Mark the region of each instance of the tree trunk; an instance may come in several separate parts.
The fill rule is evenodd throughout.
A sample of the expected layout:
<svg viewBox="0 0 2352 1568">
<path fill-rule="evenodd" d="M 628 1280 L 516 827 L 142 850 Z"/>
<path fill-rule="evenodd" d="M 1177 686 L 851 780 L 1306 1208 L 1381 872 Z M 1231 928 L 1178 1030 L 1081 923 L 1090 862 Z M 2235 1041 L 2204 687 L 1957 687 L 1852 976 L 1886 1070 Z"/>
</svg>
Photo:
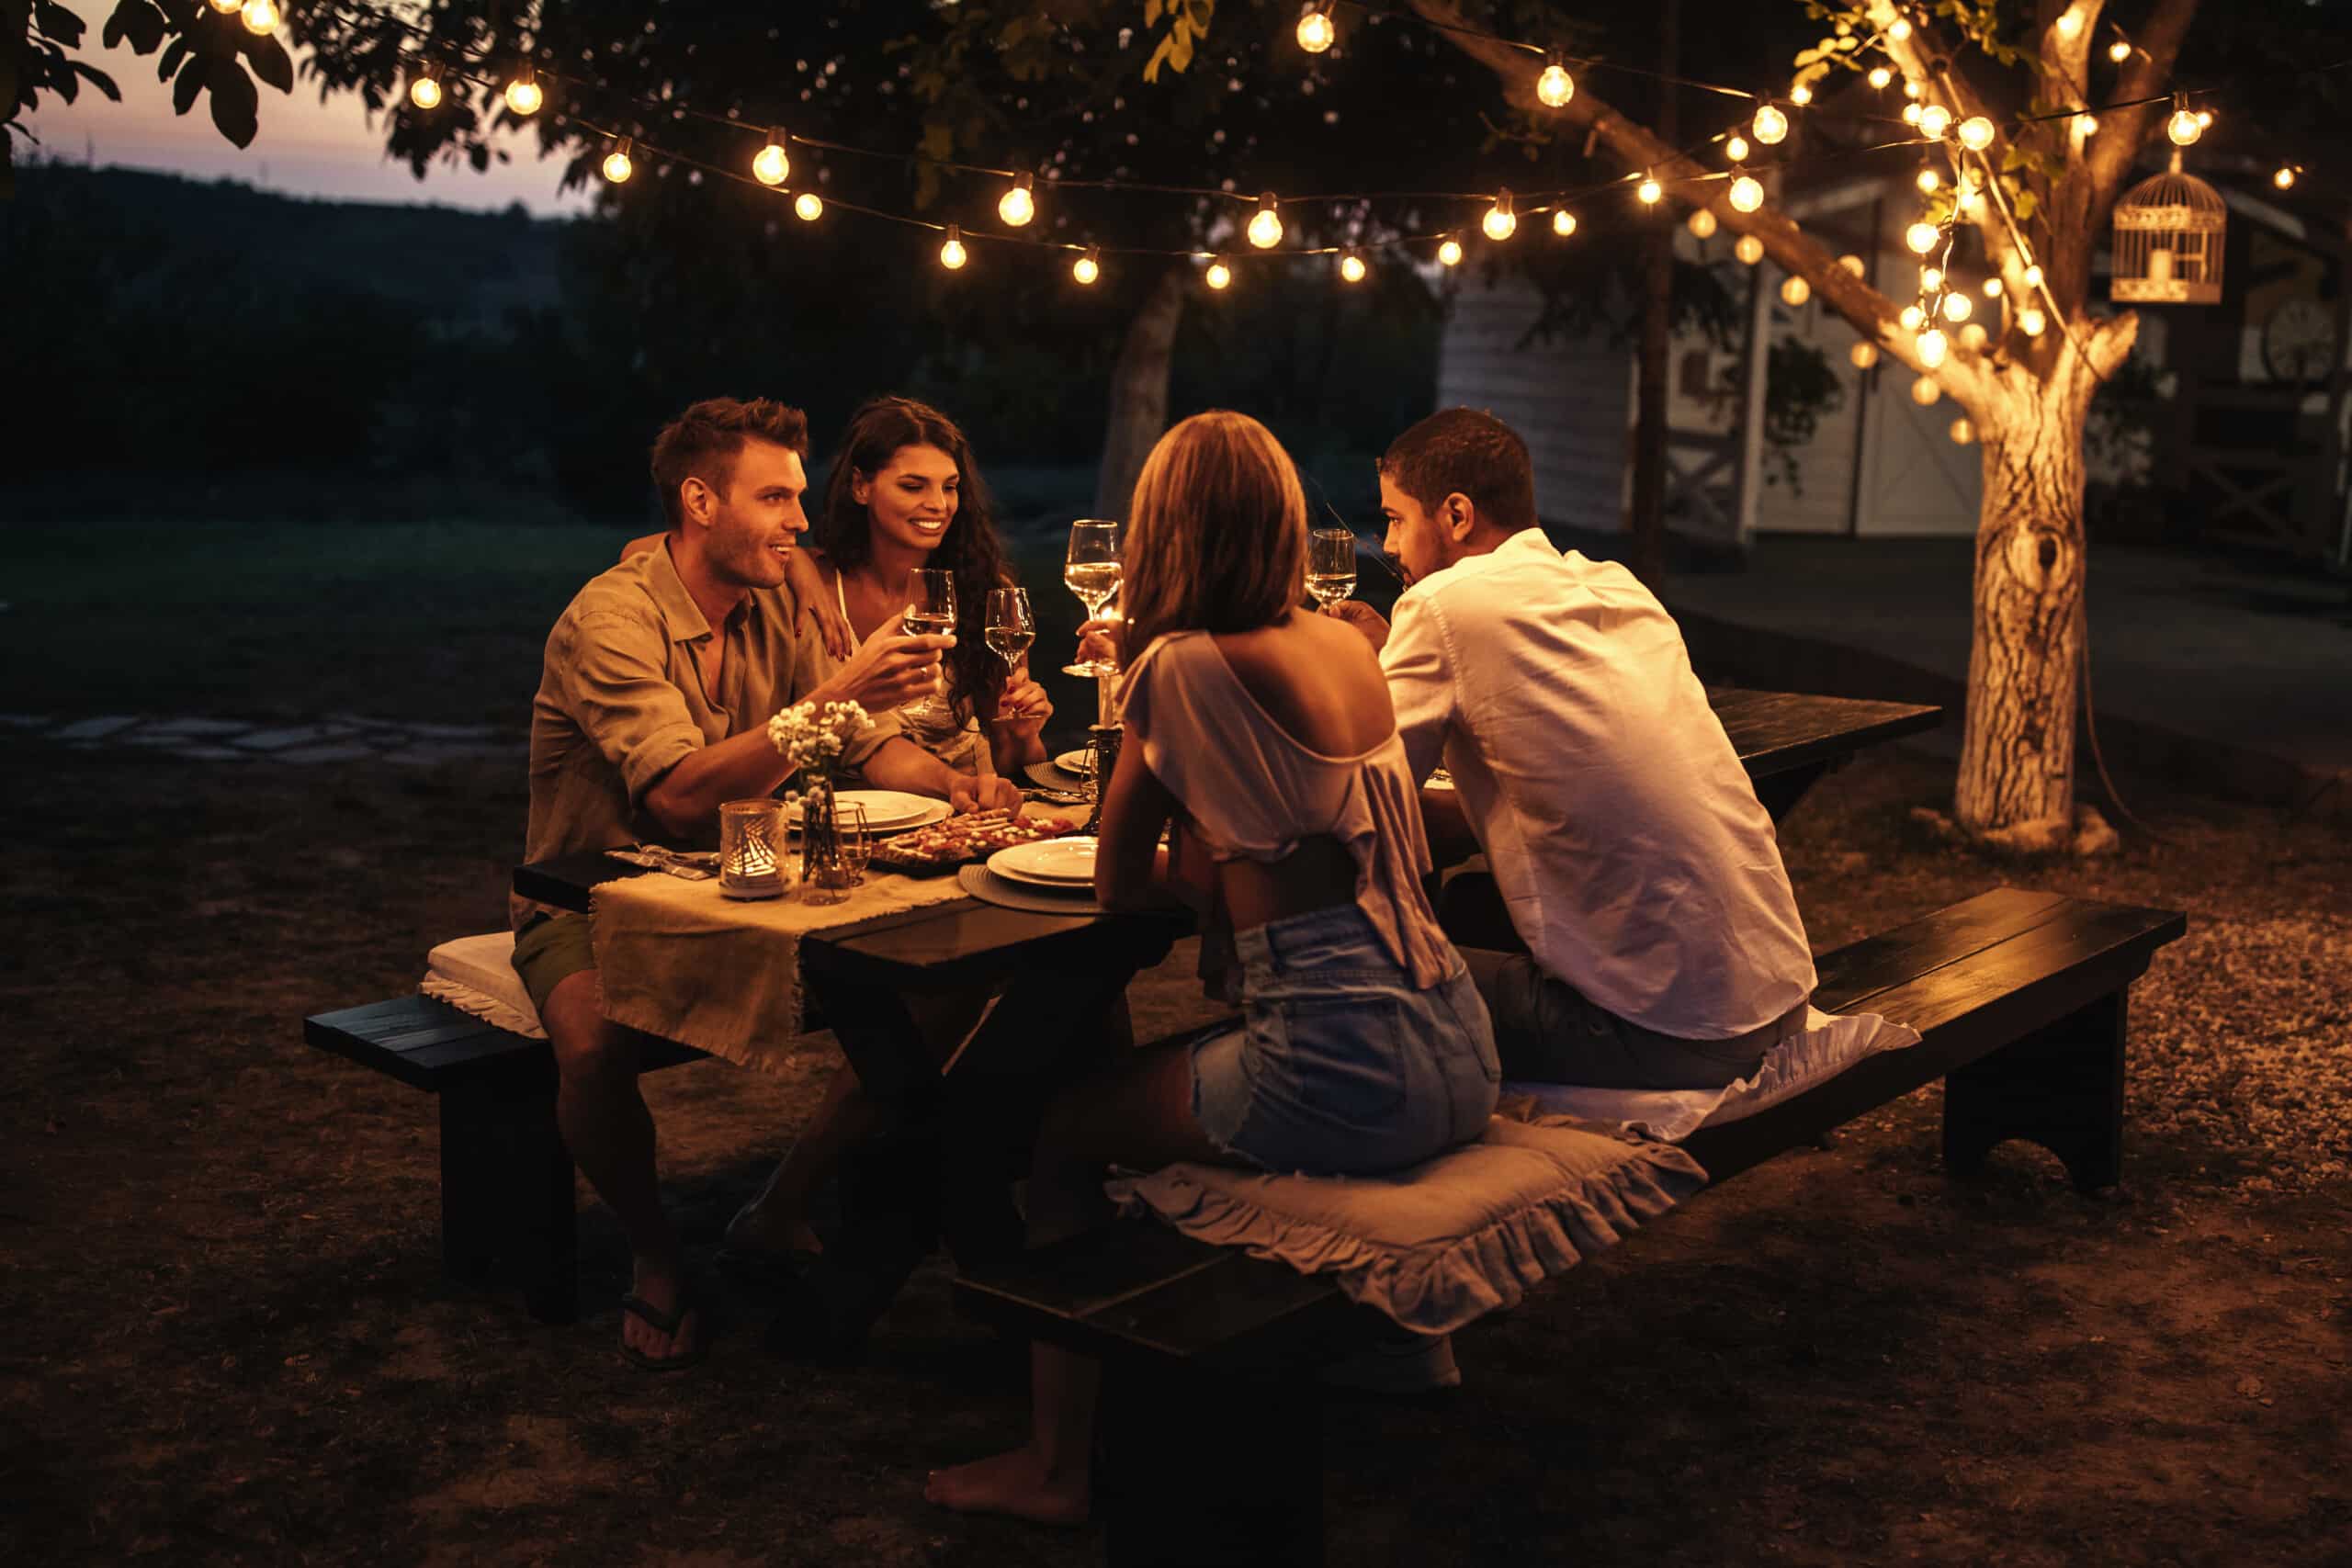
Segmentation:
<svg viewBox="0 0 2352 1568">
<path fill-rule="evenodd" d="M 1094 515 L 1106 518 L 1125 518 L 1145 458 L 1167 426 L 1170 372 L 1175 334 L 1182 316 L 1191 269 L 1189 264 L 1179 261 L 1164 273 L 1130 324 L 1111 376 L 1105 442 L 1095 495 Z"/>
<path fill-rule="evenodd" d="M 2021 849 L 2061 848 L 2073 830 L 2075 724 L 2084 632 L 2083 436 L 2089 398 L 2073 376 L 2048 384 L 2022 374 L 2003 379 L 1981 424 L 1984 496 L 1975 554 L 1973 638 L 1963 743 L 1955 803 L 1959 825 L 1973 836 Z"/>
</svg>

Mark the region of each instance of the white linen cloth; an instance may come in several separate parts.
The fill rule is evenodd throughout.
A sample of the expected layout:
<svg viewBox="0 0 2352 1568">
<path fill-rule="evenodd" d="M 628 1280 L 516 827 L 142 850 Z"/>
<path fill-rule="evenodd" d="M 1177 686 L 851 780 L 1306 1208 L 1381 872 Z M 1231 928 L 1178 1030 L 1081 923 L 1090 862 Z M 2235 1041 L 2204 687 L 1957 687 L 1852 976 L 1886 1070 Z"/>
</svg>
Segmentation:
<svg viewBox="0 0 2352 1568">
<path fill-rule="evenodd" d="M 1816 974 L 1771 824 L 1691 668 L 1679 627 L 1656 598 L 1623 567 L 1556 550 L 1539 529 L 1526 529 L 1496 549 L 1433 573 L 1399 596 L 1382 660 L 1414 777 L 1425 779 L 1442 759 L 1518 931 L 1540 965 L 1612 1013 L 1643 1028 L 1686 1039 L 1726 1039 L 1763 1027 L 1808 998 Z"/>
<path fill-rule="evenodd" d="M 419 990 L 493 1025 L 529 1038 L 543 1039 L 547 1037 L 523 981 L 511 964 L 515 935 L 510 929 L 444 942 L 431 950 Z"/>
</svg>

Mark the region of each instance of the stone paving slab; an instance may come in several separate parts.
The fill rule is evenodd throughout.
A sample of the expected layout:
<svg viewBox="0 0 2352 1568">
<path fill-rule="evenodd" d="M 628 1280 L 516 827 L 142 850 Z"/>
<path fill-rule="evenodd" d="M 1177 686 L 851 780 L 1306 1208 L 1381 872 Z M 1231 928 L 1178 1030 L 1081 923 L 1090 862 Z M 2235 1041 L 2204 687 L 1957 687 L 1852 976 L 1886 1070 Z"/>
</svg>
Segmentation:
<svg viewBox="0 0 2352 1568">
<path fill-rule="evenodd" d="M 146 755 L 200 761 L 248 761 L 309 765 L 372 760 L 423 765 L 494 757 L 518 759 L 527 750 L 525 732 L 493 726 L 409 722 L 346 714 L 314 721 L 258 721 L 192 716 L 98 716 L 70 719 L 37 715 L 0 715 L 8 728 L 74 749 L 123 748 Z"/>
<path fill-rule="evenodd" d="M 102 716 L 84 719 L 71 723 L 54 732 L 52 739 L 68 742 L 93 741 L 109 737 L 138 724 L 140 720 L 137 716 Z"/>
</svg>

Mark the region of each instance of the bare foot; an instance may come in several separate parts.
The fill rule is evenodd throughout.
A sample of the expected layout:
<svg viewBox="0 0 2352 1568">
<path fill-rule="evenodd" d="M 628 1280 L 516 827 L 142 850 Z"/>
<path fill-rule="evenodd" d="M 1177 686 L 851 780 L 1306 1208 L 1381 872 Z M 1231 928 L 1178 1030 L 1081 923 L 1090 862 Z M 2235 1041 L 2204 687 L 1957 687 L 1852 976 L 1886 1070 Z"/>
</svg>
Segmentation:
<svg viewBox="0 0 2352 1568">
<path fill-rule="evenodd" d="M 1084 1523 L 1089 1510 L 1089 1481 L 1084 1470 L 1049 1475 L 1043 1457 L 1033 1446 L 1025 1445 L 998 1456 L 931 1472 L 924 1492 L 930 1502 L 961 1512 L 1006 1515 L 1057 1527 L 1074 1527 Z"/>
<path fill-rule="evenodd" d="M 690 1309 L 679 1322 L 676 1334 L 666 1334 L 633 1312 L 623 1312 L 623 1346 L 655 1362 L 679 1359 L 691 1354 L 697 1344 L 698 1314 Z M 658 1264 L 641 1258 L 636 1261 L 631 1292 L 665 1315 L 675 1313 L 682 1295 L 681 1281 L 675 1266 Z"/>
</svg>

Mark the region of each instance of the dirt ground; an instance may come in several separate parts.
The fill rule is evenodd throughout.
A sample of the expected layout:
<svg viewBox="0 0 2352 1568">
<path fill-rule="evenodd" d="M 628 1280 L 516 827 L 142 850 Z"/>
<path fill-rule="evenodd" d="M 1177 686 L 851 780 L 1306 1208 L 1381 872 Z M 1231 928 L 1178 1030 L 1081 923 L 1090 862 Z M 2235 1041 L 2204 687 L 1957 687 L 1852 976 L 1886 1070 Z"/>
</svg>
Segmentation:
<svg viewBox="0 0 2352 1568">
<path fill-rule="evenodd" d="M 9 1562 L 560 1563 L 1087 1563 L 1099 1540 L 943 1515 L 921 1501 L 922 1471 L 1013 1441 L 1025 1418 L 1019 1359 L 952 1313 L 940 1265 L 922 1271 L 855 1368 L 814 1370 L 771 1358 L 744 1312 L 697 1372 L 650 1378 L 613 1353 L 625 1259 L 612 1222 L 582 1190 L 587 1319 L 560 1330 L 437 1278 L 435 1125 L 428 1099 L 301 1045 L 302 1015 L 411 989 L 432 942 L 495 926 L 524 812 L 519 764 L 401 769 L 198 765 L 17 747 L 0 752 L 13 826 L 4 863 L 6 1049 L 0 1052 L 0 1558 Z M 1328 1419 L 1331 1562 L 2346 1563 L 2352 1550 L 2352 836 L 2264 812 L 2135 791 L 2133 804 L 2170 838 L 2096 863 L 2002 864 L 1936 843 L 1910 826 L 1908 807 L 1949 799 L 1949 765 L 1891 752 L 1829 780 L 1784 826 L 1786 850 L 1815 945 L 1827 948 L 2005 881 L 2189 909 L 2193 927 L 2135 990 L 2127 1188 L 2108 1199 L 2077 1196 L 2045 1155 L 2012 1145 L 1968 1183 L 1939 1170 L 1933 1089 L 1708 1195 L 1458 1339 L 1466 1387 L 1427 1402 L 1335 1404 Z M 815 1101 L 832 1058 L 815 1036 L 787 1080 L 705 1062 L 650 1079 L 670 1192 L 701 1252 Z M 1171 1023 L 1198 1011 L 1183 952 L 1136 988 L 1146 1018 Z"/>
</svg>

